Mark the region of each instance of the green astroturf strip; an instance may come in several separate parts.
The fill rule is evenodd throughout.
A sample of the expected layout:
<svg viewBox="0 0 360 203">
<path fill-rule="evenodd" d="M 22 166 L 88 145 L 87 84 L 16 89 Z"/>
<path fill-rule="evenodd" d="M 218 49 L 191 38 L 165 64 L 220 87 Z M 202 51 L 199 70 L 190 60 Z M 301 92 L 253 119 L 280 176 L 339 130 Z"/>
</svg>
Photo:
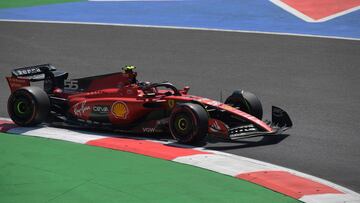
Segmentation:
<svg viewBox="0 0 360 203">
<path fill-rule="evenodd" d="M 0 133 L 0 202 L 8 203 L 15 202 L 98 202 L 222 202 L 299 202 L 291 198 L 242 180 L 194 167 L 177 163 L 124 152 L 61 141 Z"/>
<path fill-rule="evenodd" d="M 73 2 L 80 1 L 84 1 L 82 0 L 0 0 L 0 8 L 4 8 L 19 7 L 26 7 L 33 6 L 50 4 L 59 3 Z"/>
</svg>

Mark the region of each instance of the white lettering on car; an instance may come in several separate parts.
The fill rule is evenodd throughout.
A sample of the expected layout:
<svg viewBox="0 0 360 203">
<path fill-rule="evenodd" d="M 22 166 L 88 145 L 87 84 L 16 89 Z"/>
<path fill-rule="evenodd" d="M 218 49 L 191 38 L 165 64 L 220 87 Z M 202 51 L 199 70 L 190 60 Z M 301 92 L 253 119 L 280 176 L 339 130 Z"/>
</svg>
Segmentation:
<svg viewBox="0 0 360 203">
<path fill-rule="evenodd" d="M 78 81 L 76 80 L 65 80 L 64 83 L 64 89 L 67 90 L 77 90 L 79 88 Z"/>
<path fill-rule="evenodd" d="M 89 110 L 90 110 L 90 106 L 86 106 L 86 101 L 81 101 L 83 102 L 80 102 L 74 105 L 74 114 L 77 116 L 81 116 Z"/>
<path fill-rule="evenodd" d="M 151 133 L 156 131 L 156 129 L 154 128 L 143 128 L 143 132 Z"/>
<path fill-rule="evenodd" d="M 221 129 L 221 128 L 217 122 L 218 121 L 214 121 L 212 125 L 210 126 L 212 131 L 213 129 L 216 133 L 216 131 L 220 131 Z"/>
<path fill-rule="evenodd" d="M 109 108 L 106 106 L 93 106 L 93 111 L 98 112 L 106 113 L 109 112 Z"/>
</svg>

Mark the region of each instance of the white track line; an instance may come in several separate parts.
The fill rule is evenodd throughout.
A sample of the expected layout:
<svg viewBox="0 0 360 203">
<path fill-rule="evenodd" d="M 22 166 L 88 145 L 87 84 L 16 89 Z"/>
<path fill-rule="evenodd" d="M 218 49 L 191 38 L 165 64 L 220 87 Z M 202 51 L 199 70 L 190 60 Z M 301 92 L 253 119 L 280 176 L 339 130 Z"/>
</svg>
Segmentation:
<svg viewBox="0 0 360 203">
<path fill-rule="evenodd" d="M 169 26 L 148 25 L 128 24 L 105 23 L 80 22 L 66 21 L 54 21 L 32 20 L 22 20 L 4 19 L 0 19 L 0 22 L 11 22 L 34 23 L 40 23 L 61 24 L 65 24 L 84 25 L 88 25 L 111 26 L 130 27 L 147 28 L 170 29 L 184 30 L 207 31 L 225 32 L 244 33 L 255 34 L 276 35 L 285 36 L 306 37 L 317 38 L 330 39 L 351 40 L 356 41 L 360 41 L 360 38 L 342 37 L 321 35 L 303 34 L 286 33 L 276 32 L 249 31 L 245 30 L 218 29 L 206 28 L 185 27 Z"/>
</svg>

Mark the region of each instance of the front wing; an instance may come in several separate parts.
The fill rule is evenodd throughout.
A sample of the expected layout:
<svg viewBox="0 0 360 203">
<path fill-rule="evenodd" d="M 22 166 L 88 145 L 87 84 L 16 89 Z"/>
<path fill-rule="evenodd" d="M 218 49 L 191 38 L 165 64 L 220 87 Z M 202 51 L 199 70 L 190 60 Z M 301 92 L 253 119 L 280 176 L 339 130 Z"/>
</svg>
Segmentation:
<svg viewBox="0 0 360 203">
<path fill-rule="evenodd" d="M 272 121 L 266 121 L 272 131 L 266 131 L 262 130 L 254 124 L 250 123 L 245 125 L 241 124 L 238 126 L 230 128 L 225 124 L 220 121 L 213 119 L 210 120 L 209 127 L 209 134 L 214 136 L 220 138 L 230 141 L 234 141 L 245 138 L 261 136 L 272 135 L 280 134 L 292 127 L 293 124 L 287 112 L 276 106 L 272 106 Z"/>
</svg>

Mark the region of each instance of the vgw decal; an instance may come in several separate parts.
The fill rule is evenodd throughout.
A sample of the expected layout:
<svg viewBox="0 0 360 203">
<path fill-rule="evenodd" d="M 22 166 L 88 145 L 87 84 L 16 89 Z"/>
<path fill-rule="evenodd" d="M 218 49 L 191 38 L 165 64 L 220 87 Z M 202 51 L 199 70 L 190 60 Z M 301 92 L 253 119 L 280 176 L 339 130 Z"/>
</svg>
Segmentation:
<svg viewBox="0 0 360 203">
<path fill-rule="evenodd" d="M 156 132 L 156 128 L 143 128 L 143 132 L 151 133 Z"/>
</svg>

